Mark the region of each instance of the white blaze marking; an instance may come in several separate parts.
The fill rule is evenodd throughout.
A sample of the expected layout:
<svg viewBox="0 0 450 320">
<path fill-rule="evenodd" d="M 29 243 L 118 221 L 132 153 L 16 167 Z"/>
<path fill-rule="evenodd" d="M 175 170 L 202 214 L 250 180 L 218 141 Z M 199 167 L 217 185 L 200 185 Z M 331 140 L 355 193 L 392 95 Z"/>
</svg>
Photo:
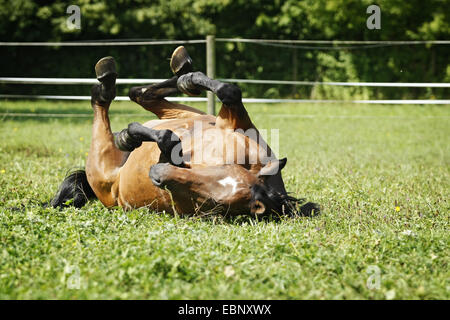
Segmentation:
<svg viewBox="0 0 450 320">
<path fill-rule="evenodd" d="M 227 177 L 223 179 L 218 181 L 221 185 L 225 186 L 230 185 L 232 186 L 232 193 L 235 193 L 236 191 L 237 185 L 237 181 L 231 177 Z"/>
</svg>

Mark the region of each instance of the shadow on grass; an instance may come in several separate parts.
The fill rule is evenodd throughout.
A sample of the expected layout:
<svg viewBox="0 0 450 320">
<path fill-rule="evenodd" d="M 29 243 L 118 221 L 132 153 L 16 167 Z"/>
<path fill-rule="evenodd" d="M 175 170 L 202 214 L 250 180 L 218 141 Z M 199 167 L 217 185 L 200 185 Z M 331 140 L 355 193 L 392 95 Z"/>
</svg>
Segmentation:
<svg viewBox="0 0 450 320">
<path fill-rule="evenodd" d="M 288 215 L 281 215 L 274 213 L 261 216 L 250 214 L 242 214 L 233 216 L 219 213 L 209 213 L 190 215 L 176 215 L 165 212 L 158 212 L 148 208 L 149 214 L 165 216 L 186 221 L 199 221 L 214 224 L 225 224 L 241 226 L 244 225 L 254 225 L 258 223 L 281 223 L 287 221 L 291 221 L 299 219 L 313 219 L 324 213 L 322 212 L 307 216 L 297 213 L 290 216 Z M 98 199 L 91 199 L 80 210 L 86 209 L 91 205 L 98 205 L 103 206 Z M 108 208 L 108 210 L 124 210 L 120 207 L 116 206 L 117 207 Z M 130 213 L 135 210 L 129 211 L 122 211 L 125 213 Z M 67 208 L 58 208 L 58 210 L 62 211 Z M 50 201 L 46 202 L 43 202 L 42 205 L 48 204 Z M 142 209 L 144 208 L 138 208 L 136 210 Z"/>
</svg>

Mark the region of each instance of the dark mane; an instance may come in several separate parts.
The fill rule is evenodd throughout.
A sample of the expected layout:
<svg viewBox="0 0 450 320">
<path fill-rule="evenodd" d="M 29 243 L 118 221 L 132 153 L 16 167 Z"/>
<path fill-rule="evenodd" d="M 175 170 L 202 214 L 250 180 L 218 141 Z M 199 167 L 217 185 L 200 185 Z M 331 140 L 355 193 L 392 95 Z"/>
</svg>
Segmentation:
<svg viewBox="0 0 450 320">
<path fill-rule="evenodd" d="M 252 200 L 257 200 L 263 203 L 266 209 L 264 215 L 274 214 L 292 216 L 311 216 L 320 213 L 320 205 L 311 202 L 301 205 L 305 202 L 305 198 L 296 198 L 287 194 L 283 194 L 266 185 L 256 184 L 251 188 L 252 196 Z"/>
<path fill-rule="evenodd" d="M 58 192 L 52 200 L 50 204 L 53 208 L 59 207 L 63 208 L 71 205 L 77 208 L 80 208 L 86 204 L 89 199 L 96 198 L 95 194 L 88 182 L 85 170 L 75 170 L 67 175 L 62 183 L 59 188 Z"/>
</svg>

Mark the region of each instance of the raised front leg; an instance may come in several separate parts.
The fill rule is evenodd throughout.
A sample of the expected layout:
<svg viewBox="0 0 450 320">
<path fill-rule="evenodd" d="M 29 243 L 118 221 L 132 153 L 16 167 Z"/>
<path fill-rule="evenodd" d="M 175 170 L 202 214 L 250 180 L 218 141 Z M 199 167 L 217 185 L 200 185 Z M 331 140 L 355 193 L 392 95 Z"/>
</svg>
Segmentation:
<svg viewBox="0 0 450 320">
<path fill-rule="evenodd" d="M 240 88 L 234 84 L 224 83 L 210 78 L 200 72 L 194 72 L 180 76 L 176 84 L 180 90 L 188 94 L 192 94 L 197 90 L 209 90 L 216 94 L 223 104 L 216 119 L 216 127 L 222 129 L 233 129 L 231 130 L 241 129 L 245 131 L 254 129 L 254 134 L 249 134 L 250 139 L 253 135 L 258 140 L 259 144 L 264 143 L 267 155 L 274 158 L 276 157 L 273 153 L 271 149 L 260 135 L 258 131 L 251 121 L 249 116 L 242 102 L 242 96 Z M 274 189 L 283 194 L 287 194 L 281 176 L 281 172 L 278 173 L 268 178 L 268 182 Z"/>
<path fill-rule="evenodd" d="M 163 157 L 170 163 L 177 166 L 184 167 L 185 165 L 182 158 L 183 154 L 182 155 L 181 140 L 177 135 L 170 130 L 166 129 L 162 130 L 157 130 L 146 127 L 136 122 L 134 122 L 129 124 L 127 128 L 118 133 L 115 134 L 114 144 L 121 150 L 130 152 L 141 146 L 143 141 L 155 142 L 157 143 Z"/>
<path fill-rule="evenodd" d="M 224 129 L 241 129 L 246 130 L 254 127 L 242 102 L 242 94 L 240 88 L 233 84 L 227 83 L 223 83 L 217 80 L 211 79 L 201 72 L 192 72 L 180 76 L 177 81 L 178 88 L 183 92 L 190 95 L 195 95 L 200 90 L 206 90 L 214 92 L 223 104 L 216 120 L 216 127 Z"/>
</svg>

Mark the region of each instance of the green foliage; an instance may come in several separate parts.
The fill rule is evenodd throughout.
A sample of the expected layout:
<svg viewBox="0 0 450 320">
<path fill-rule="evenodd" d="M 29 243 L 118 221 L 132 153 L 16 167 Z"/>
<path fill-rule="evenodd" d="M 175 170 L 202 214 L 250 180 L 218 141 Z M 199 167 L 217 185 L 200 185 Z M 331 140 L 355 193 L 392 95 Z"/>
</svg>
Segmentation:
<svg viewBox="0 0 450 320">
<path fill-rule="evenodd" d="M 121 39 L 203 39 L 208 34 L 214 34 L 218 37 L 233 37 L 279 39 L 364 40 L 441 40 L 450 38 L 450 30 L 447 1 L 443 0 L 422 1 L 380 0 L 376 3 L 381 7 L 381 30 L 369 30 L 366 26 L 366 9 L 374 1 L 346 0 L 262 0 L 187 0 L 155 1 L 137 0 L 105 1 L 81 0 L 76 3 L 81 9 L 81 29 L 68 30 L 66 25 L 68 1 L 0 0 L 0 40 L 5 41 L 63 41 Z M 217 76 L 225 78 L 272 79 L 279 80 L 405 82 L 448 82 L 450 76 L 448 58 L 450 54 L 449 46 L 435 46 L 415 45 L 395 47 L 389 46 L 354 49 L 326 50 L 301 47 L 296 49 L 253 44 L 217 43 Z M 53 48 L 31 47 L 0 47 L 0 68 L 3 76 L 56 77 L 93 77 L 92 67 L 101 56 L 112 55 L 118 60 L 120 76 L 126 78 L 140 77 L 163 78 L 170 76 L 167 60 L 175 45 L 143 47 L 57 47 Z M 243 85 L 245 96 L 323 98 L 445 98 L 445 89 L 407 88 L 364 88 L 302 87 L 255 85 Z M 88 94 L 89 89 L 82 86 L 4 86 L 0 87 L 3 93 L 23 92 L 57 94 Z M 205 50 L 203 44 L 187 46 L 198 70 L 205 70 Z M 119 94 L 126 94 L 128 89 L 122 88 Z"/>
<path fill-rule="evenodd" d="M 69 169 L 84 164 L 90 141 L 92 115 L 89 102 L 57 102 L 1 101 L 0 112 L 68 113 L 79 114 L 78 118 L 47 118 L 1 117 L 0 129 L 0 299 L 338 299 L 449 299 L 449 229 L 450 151 L 448 146 L 450 112 L 447 107 L 434 106 L 328 105 L 249 105 L 248 111 L 258 129 L 280 129 L 280 156 L 289 158 L 283 174 L 287 189 L 295 195 L 320 203 L 325 212 L 317 217 L 260 222 L 241 216 L 227 223 L 218 217 L 205 220 L 173 217 L 141 209 L 125 212 L 120 209 L 106 209 L 97 201 L 92 201 L 81 209 L 68 208 L 61 211 L 42 207 L 53 195 Z M 112 130 L 118 131 L 134 120 L 142 122 L 153 117 L 135 104 L 115 101 L 111 107 Z M 380 269 L 380 288 L 370 290 L 367 285 L 371 265 Z M 73 270 L 79 270 L 80 288 L 67 287 L 75 274 Z"/>
</svg>

